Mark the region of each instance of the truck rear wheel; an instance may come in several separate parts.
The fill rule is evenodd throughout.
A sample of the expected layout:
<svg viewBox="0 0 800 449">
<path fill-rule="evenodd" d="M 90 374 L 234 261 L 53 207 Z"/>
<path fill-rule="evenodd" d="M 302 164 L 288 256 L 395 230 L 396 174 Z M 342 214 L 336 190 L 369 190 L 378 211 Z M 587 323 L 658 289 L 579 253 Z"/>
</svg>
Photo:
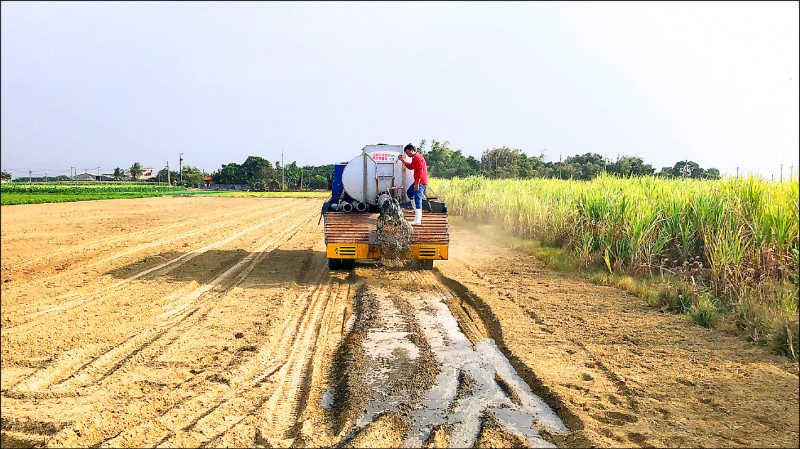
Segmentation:
<svg viewBox="0 0 800 449">
<path fill-rule="evenodd" d="M 419 265 L 420 269 L 425 270 L 431 270 L 433 269 L 434 261 L 433 259 L 419 259 Z"/>
<path fill-rule="evenodd" d="M 355 259 L 342 259 L 341 261 L 342 269 L 349 270 L 353 270 L 355 267 Z"/>
<path fill-rule="evenodd" d="M 328 258 L 328 265 L 330 270 L 337 270 L 341 268 L 342 268 L 342 259 L 334 258 Z"/>
</svg>

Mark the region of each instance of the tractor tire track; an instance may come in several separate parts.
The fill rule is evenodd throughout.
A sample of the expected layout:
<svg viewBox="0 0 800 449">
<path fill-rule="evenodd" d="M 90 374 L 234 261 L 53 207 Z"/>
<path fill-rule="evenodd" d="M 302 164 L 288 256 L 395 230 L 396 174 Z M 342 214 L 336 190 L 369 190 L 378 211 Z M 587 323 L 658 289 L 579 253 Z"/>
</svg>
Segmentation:
<svg viewBox="0 0 800 449">
<path fill-rule="evenodd" d="M 190 428 L 184 429 L 194 435 L 207 435 L 205 441 L 182 439 L 166 440 L 165 444 L 183 446 L 215 447 L 224 446 L 252 446 L 255 440 L 248 434 L 254 429 L 261 438 L 268 437 L 274 443 L 288 446 L 293 442 L 299 431 L 298 417 L 302 414 L 306 405 L 314 368 L 321 362 L 319 355 L 326 346 L 334 315 L 331 311 L 342 294 L 343 286 L 340 281 L 329 279 L 326 285 L 323 278 L 323 284 L 309 295 L 309 305 L 299 323 L 290 347 L 273 355 L 283 362 L 267 390 L 247 389 L 236 395 L 235 399 L 222 404 Z M 325 269 L 319 266 L 318 271 L 325 276 Z"/>
<path fill-rule="evenodd" d="M 81 253 L 92 247 L 111 244 L 119 242 L 125 243 L 124 241 L 132 238 L 141 236 L 145 237 L 150 234 L 163 234 L 174 228 L 183 226 L 191 228 L 198 222 L 212 222 L 225 216 L 235 214 L 248 209 L 243 207 L 236 210 L 228 211 L 211 216 L 199 216 L 195 217 L 189 221 L 184 219 L 172 224 L 158 227 L 154 229 L 143 229 L 138 231 L 128 232 L 123 234 L 96 239 L 87 243 L 78 244 L 35 257 L 5 265 L 7 268 L 18 269 L 43 259 L 47 259 L 70 252 Z"/>
<path fill-rule="evenodd" d="M 272 216 L 233 234 L 155 266 L 144 270 L 106 287 L 94 292 L 84 293 L 74 300 L 65 302 L 55 307 L 23 315 L 19 323 L 11 323 L 4 325 L 4 332 L 13 329 L 18 332 L 27 328 L 26 324 L 35 323 L 35 319 L 42 315 L 69 310 L 82 306 L 92 301 L 102 299 L 102 295 L 113 291 L 129 283 L 152 273 L 162 274 L 174 269 L 198 256 L 203 254 L 212 249 L 217 248 L 246 234 L 257 230 L 291 214 L 293 211 L 288 211 L 278 216 Z M 58 299 L 67 300 L 77 295 L 69 295 Z M 139 250 L 144 248 L 134 248 Z"/>
<path fill-rule="evenodd" d="M 216 222 L 199 229 L 195 229 L 175 235 L 175 234 L 133 247 L 100 259 L 94 259 L 91 263 L 76 266 L 45 278 L 38 279 L 35 283 L 43 284 L 64 278 L 68 276 L 72 276 L 79 271 L 85 271 L 94 267 L 106 265 L 113 261 L 142 251 L 151 248 L 161 246 L 191 237 L 198 234 L 212 232 L 217 229 L 223 228 L 231 226 L 229 222 L 222 223 Z M 252 217 L 263 214 L 265 211 L 257 211 L 243 216 L 237 216 L 233 225 L 250 220 Z M 279 210 L 287 209 L 291 210 L 295 204 L 279 205 Z M 3 294 L 12 294 L 24 288 L 30 287 L 28 286 L 8 290 Z M 151 231 L 144 236 L 151 235 L 161 235 L 156 231 Z"/>
<path fill-rule="evenodd" d="M 296 298 L 304 307 L 292 306 L 289 318 L 282 328 L 277 344 L 273 346 L 266 345 L 252 358 L 240 366 L 222 374 L 226 380 L 227 387 L 219 386 L 207 388 L 184 403 L 153 419 L 142 423 L 102 443 L 101 447 L 113 447 L 121 445 L 136 445 L 153 444 L 153 433 L 159 431 L 158 445 L 177 445 L 181 447 L 196 447 L 211 443 L 222 434 L 276 396 L 276 391 L 281 391 L 281 385 L 298 378 L 296 362 L 299 345 L 307 344 L 307 340 L 319 330 L 321 307 L 332 294 L 329 284 L 317 283 L 307 293 Z M 317 262 L 311 271 L 317 281 L 327 274 L 322 262 Z M 271 381 L 264 385 L 268 379 L 277 373 L 280 379 Z M 233 425 L 229 424 L 231 417 L 239 417 Z"/>
<path fill-rule="evenodd" d="M 17 398 L 34 397 L 38 398 L 77 395 L 76 391 L 108 376 L 115 371 L 126 361 L 160 338 L 165 332 L 196 312 L 199 307 L 189 308 L 197 303 L 200 298 L 225 280 L 249 269 L 245 265 L 253 262 L 266 251 L 284 241 L 290 233 L 300 228 L 312 215 L 308 214 L 295 220 L 281 232 L 269 237 L 266 243 L 207 284 L 187 294 L 173 293 L 172 308 L 155 317 L 144 326 L 146 330 L 132 335 L 121 344 L 86 363 L 85 360 L 93 348 L 82 348 L 58 360 L 53 366 L 41 370 L 11 388 L 5 395 Z M 57 380 L 63 377 L 71 373 L 63 382 Z M 207 301 L 214 299 L 210 297 Z"/>
</svg>

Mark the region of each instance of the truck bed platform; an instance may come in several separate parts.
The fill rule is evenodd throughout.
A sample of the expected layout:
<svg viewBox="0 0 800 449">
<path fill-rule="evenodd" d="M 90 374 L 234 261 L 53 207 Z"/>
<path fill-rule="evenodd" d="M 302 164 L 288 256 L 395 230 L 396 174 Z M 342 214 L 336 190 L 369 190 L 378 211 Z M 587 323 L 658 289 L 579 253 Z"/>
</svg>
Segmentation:
<svg viewBox="0 0 800 449">
<path fill-rule="evenodd" d="M 335 212 L 329 211 L 324 213 L 325 227 L 325 242 L 327 249 L 328 257 L 341 258 L 380 258 L 380 252 L 376 239 L 377 221 L 378 213 L 370 212 Z M 412 237 L 410 258 L 431 259 L 447 259 L 447 251 L 449 243 L 449 225 L 446 213 L 422 212 L 422 225 L 412 226 L 413 232 Z M 414 218 L 414 210 L 404 210 L 406 221 L 411 222 Z"/>
</svg>

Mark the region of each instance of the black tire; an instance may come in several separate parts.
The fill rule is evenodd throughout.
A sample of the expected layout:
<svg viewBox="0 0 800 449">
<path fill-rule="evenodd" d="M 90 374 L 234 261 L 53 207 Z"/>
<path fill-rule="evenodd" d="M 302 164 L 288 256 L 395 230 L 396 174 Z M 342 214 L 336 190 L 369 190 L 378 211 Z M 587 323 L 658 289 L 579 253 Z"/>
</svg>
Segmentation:
<svg viewBox="0 0 800 449">
<path fill-rule="evenodd" d="M 421 270 L 432 270 L 434 265 L 434 260 L 432 259 L 419 259 L 419 266 Z"/>
<path fill-rule="evenodd" d="M 337 270 L 341 268 L 342 266 L 342 259 L 334 258 L 328 258 L 328 265 L 330 270 Z"/>
<path fill-rule="evenodd" d="M 355 266 L 355 259 L 342 259 L 341 261 L 342 269 L 347 270 L 354 270 Z"/>
</svg>

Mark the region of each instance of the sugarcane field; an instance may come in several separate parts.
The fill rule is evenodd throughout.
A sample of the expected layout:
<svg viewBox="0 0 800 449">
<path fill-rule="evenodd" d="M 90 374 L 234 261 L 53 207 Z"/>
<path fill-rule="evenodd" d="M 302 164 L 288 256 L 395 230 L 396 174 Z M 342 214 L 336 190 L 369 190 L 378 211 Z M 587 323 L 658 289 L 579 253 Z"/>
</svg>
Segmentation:
<svg viewBox="0 0 800 449">
<path fill-rule="evenodd" d="M 797 446 L 798 365 L 735 336 L 701 327 L 678 315 L 662 313 L 632 294 L 551 269 L 535 258 L 456 218 L 450 226 L 449 257 L 428 270 L 396 264 L 357 263 L 351 271 L 329 269 L 319 198 L 166 197 L 2 206 L 2 447 L 508 447 Z"/>
</svg>

